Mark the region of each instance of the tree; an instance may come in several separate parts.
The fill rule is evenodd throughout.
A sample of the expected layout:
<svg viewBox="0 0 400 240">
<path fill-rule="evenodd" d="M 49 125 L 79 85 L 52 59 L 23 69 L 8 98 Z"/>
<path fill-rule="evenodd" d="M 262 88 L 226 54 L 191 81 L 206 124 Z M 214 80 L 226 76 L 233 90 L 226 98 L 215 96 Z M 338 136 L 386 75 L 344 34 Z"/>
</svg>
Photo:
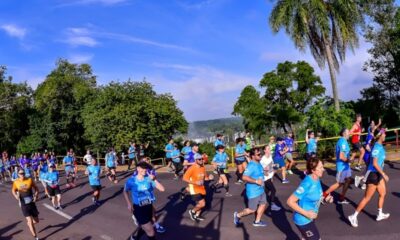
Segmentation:
<svg viewBox="0 0 400 240">
<path fill-rule="evenodd" d="M 84 131 L 81 113 L 83 107 L 91 98 L 96 90 L 96 78 L 93 74 L 90 65 L 86 64 L 72 64 L 62 59 L 57 62 L 56 67 L 46 78 L 44 82 L 39 85 L 34 95 L 34 106 L 36 110 L 35 114 L 31 119 L 31 129 L 30 134 L 36 136 L 28 136 L 28 146 L 40 146 L 41 143 L 33 143 L 32 141 L 36 139 L 45 139 L 45 144 L 40 148 L 46 148 L 60 152 L 63 152 L 70 148 L 74 148 L 79 153 L 83 153 L 87 142 L 83 137 Z"/>
<path fill-rule="evenodd" d="M 133 82 L 129 81 L 122 83 L 110 83 L 109 85 L 100 87 L 94 99 L 86 104 L 83 110 L 83 121 L 85 129 L 85 136 L 90 140 L 92 149 L 101 151 L 113 145 L 118 150 L 131 141 L 141 142 L 143 143 L 150 142 L 150 147 L 163 149 L 165 143 L 168 138 L 179 132 L 183 133 L 187 131 L 188 124 L 185 119 L 181 110 L 176 106 L 176 102 L 170 94 L 158 94 L 153 90 L 152 85 L 146 82 Z"/>
<path fill-rule="evenodd" d="M 310 1 L 288 0 L 279 0 L 272 11 L 269 20 L 272 30 L 276 33 L 283 28 L 292 39 L 298 49 L 304 51 L 308 46 L 314 58 L 320 67 L 324 69 L 326 62 L 328 65 L 332 87 L 335 109 L 338 113 L 340 109 L 338 92 L 336 78 L 336 71 L 339 71 L 339 61 L 344 62 L 347 49 L 353 50 L 358 44 L 358 40 L 357 27 L 363 23 L 361 9 L 357 1 L 331 0 L 318 0 Z"/>
<path fill-rule="evenodd" d="M 274 117 L 279 127 L 282 127 L 286 133 L 288 125 L 293 132 L 293 124 L 303 122 L 304 117 L 307 109 L 313 101 L 323 96 L 325 90 L 319 77 L 314 74 L 314 70 L 308 63 L 301 61 L 294 63 L 287 61 L 283 63 L 279 63 L 276 70 L 266 73 L 260 82 L 260 87 L 266 88 L 264 97 L 267 111 Z"/>
<path fill-rule="evenodd" d="M 12 76 L 6 76 L 7 67 L 0 67 L 0 127 L 0 149 L 12 152 L 16 151 L 16 143 L 18 143 L 22 137 L 26 135 L 29 128 L 28 117 L 32 110 L 32 90 L 26 83 L 12 83 Z"/>
</svg>

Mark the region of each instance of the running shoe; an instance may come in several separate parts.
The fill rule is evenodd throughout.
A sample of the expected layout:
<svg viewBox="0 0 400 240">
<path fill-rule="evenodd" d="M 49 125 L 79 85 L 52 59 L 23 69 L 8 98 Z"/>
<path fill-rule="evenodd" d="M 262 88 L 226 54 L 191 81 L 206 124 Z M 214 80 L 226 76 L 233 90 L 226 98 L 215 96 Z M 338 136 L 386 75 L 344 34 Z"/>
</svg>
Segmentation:
<svg viewBox="0 0 400 240">
<path fill-rule="evenodd" d="M 189 212 L 190 217 L 194 222 L 196 217 L 194 212 L 190 209 Z"/>
<path fill-rule="evenodd" d="M 58 208 L 60 210 L 64 209 L 63 208 L 63 206 L 59 205 Z"/>
<path fill-rule="evenodd" d="M 239 180 L 234 183 L 238 185 L 239 185 L 243 183 L 243 181 L 241 180 Z"/>
<path fill-rule="evenodd" d="M 178 180 L 180 178 L 178 176 L 174 176 L 173 180 Z"/>
<path fill-rule="evenodd" d="M 355 170 L 360 171 L 362 170 L 362 167 L 360 165 L 356 165 L 354 168 Z"/>
<path fill-rule="evenodd" d="M 357 217 L 353 214 L 353 215 L 348 216 L 348 219 L 350 223 L 353 227 L 358 227 L 358 221 Z"/>
<path fill-rule="evenodd" d="M 293 175 L 293 172 L 291 170 L 287 170 L 287 173 L 291 175 Z"/>
<path fill-rule="evenodd" d="M 344 204 L 349 204 L 350 202 L 345 199 L 341 200 L 340 200 L 336 203 L 341 204 L 343 205 Z"/>
<path fill-rule="evenodd" d="M 356 188 L 358 188 L 362 179 L 364 178 L 360 176 L 355 176 L 355 179 L 354 184 Z"/>
<path fill-rule="evenodd" d="M 155 227 L 157 228 L 156 229 L 157 233 L 164 233 L 166 230 L 163 226 L 159 225 Z"/>
<path fill-rule="evenodd" d="M 206 220 L 202 217 L 200 216 L 196 216 L 195 214 L 195 220 L 198 221 L 203 221 Z"/>
<path fill-rule="evenodd" d="M 256 222 L 254 220 L 253 225 L 255 227 L 265 227 L 268 225 L 266 223 L 262 221 Z"/>
<path fill-rule="evenodd" d="M 283 179 L 282 182 L 284 184 L 288 184 L 289 182 L 289 180 L 285 179 Z"/>
<path fill-rule="evenodd" d="M 378 215 L 376 219 L 376 221 L 379 221 L 384 220 L 390 217 L 390 214 L 388 213 L 382 213 L 378 214 Z"/>
<path fill-rule="evenodd" d="M 228 192 L 226 192 L 225 195 L 227 197 L 229 197 L 234 196 Z"/>
<path fill-rule="evenodd" d="M 101 204 L 101 202 L 99 201 L 95 201 L 95 205 L 98 206 L 102 205 Z"/>
<path fill-rule="evenodd" d="M 233 216 L 234 218 L 234 220 L 233 221 L 235 225 L 239 225 L 240 223 L 240 218 L 238 216 L 238 212 L 234 212 Z"/>
<path fill-rule="evenodd" d="M 54 210 L 58 210 L 58 207 L 57 206 L 53 206 Z"/>
<path fill-rule="evenodd" d="M 365 190 L 366 188 L 366 184 L 364 182 L 361 187 L 362 190 Z"/>
<path fill-rule="evenodd" d="M 278 206 L 274 203 L 272 203 L 271 206 L 271 211 L 280 211 L 281 209 L 282 208 Z"/>
</svg>

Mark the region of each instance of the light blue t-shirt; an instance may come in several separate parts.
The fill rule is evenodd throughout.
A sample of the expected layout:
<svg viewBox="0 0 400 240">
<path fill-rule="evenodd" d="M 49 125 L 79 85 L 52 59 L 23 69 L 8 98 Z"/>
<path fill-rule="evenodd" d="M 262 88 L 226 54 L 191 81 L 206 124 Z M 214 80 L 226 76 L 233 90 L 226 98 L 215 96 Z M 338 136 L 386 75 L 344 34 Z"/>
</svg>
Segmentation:
<svg viewBox="0 0 400 240">
<path fill-rule="evenodd" d="M 54 186 L 58 185 L 59 178 L 59 174 L 58 171 L 54 170 L 52 171 L 54 172 L 47 172 L 45 175 L 45 180 L 47 185 L 50 186 Z"/>
<path fill-rule="evenodd" d="M 299 199 L 298 204 L 301 208 L 307 211 L 311 210 L 318 213 L 323 193 L 321 184 L 319 179 L 317 180 L 312 179 L 312 175 L 307 175 L 302 181 L 299 186 L 293 194 Z M 299 213 L 295 212 L 293 218 L 295 224 L 300 226 L 305 225 L 311 222 L 312 220 Z"/>
<path fill-rule="evenodd" d="M 217 163 L 219 169 L 220 168 L 226 168 L 227 160 L 228 156 L 227 156 L 226 152 L 221 152 L 223 153 L 217 152 L 214 157 L 212 161 L 216 163 Z"/>
<path fill-rule="evenodd" d="M 136 151 L 135 147 L 131 146 L 130 146 L 128 151 L 129 155 L 128 153 L 128 158 L 132 159 L 135 158 L 135 151 Z"/>
<path fill-rule="evenodd" d="M 192 149 L 190 146 L 186 146 L 182 148 L 181 152 L 184 156 L 184 159 L 188 159 L 188 157 L 189 153 L 193 150 Z"/>
<path fill-rule="evenodd" d="M 116 157 L 114 153 L 115 152 L 109 152 L 108 154 L 107 152 L 106 159 L 106 163 L 107 167 L 115 167 L 115 163 Z"/>
<path fill-rule="evenodd" d="M 174 149 L 171 154 L 172 161 L 176 163 L 179 163 L 180 161 L 180 153 L 179 149 Z"/>
<path fill-rule="evenodd" d="M 239 155 L 241 155 L 245 153 L 246 146 L 245 144 L 241 145 L 242 144 L 237 144 L 235 150 L 235 152 Z M 238 161 L 245 161 L 245 156 L 240 156 L 242 157 L 236 157 L 235 159 Z"/>
<path fill-rule="evenodd" d="M 131 196 L 133 204 L 141 206 L 143 206 L 151 204 L 155 201 L 154 190 L 155 186 L 155 182 L 151 180 L 151 178 L 150 177 L 146 177 L 142 180 L 137 179 L 137 176 L 132 176 L 126 181 L 124 191 L 127 192 L 131 192 Z"/>
<path fill-rule="evenodd" d="M 317 151 L 317 140 L 316 142 L 315 138 L 310 138 L 308 143 L 307 146 L 306 152 L 309 153 L 316 153 Z"/>
<path fill-rule="evenodd" d="M 45 179 L 45 175 L 48 171 L 48 165 L 49 164 L 45 163 L 41 166 L 39 173 L 39 178 L 41 179 Z"/>
<path fill-rule="evenodd" d="M 90 185 L 93 186 L 97 186 L 101 185 L 100 182 L 101 167 L 98 165 L 95 166 L 91 165 L 87 167 L 89 182 Z"/>
<path fill-rule="evenodd" d="M 170 152 L 166 152 L 166 158 L 171 158 L 172 154 L 173 149 L 174 151 L 174 147 L 173 144 L 168 144 L 165 146 L 165 150 L 170 151 L 172 151 Z"/>
<path fill-rule="evenodd" d="M 375 144 L 372 151 L 372 159 L 377 158 L 377 162 L 381 169 L 383 170 L 384 166 L 384 163 L 386 156 L 384 147 L 379 143 L 375 143 Z M 372 172 L 377 172 L 376 168 L 373 165 L 373 161 L 371 161 L 368 167 L 368 170 Z"/>
<path fill-rule="evenodd" d="M 66 172 L 68 170 L 69 172 L 72 167 L 73 162 L 73 158 L 72 156 L 68 156 L 68 155 L 64 157 L 63 162 L 65 164 L 65 168 Z"/>
<path fill-rule="evenodd" d="M 218 139 L 214 142 L 214 146 L 217 147 L 219 145 L 225 146 L 225 145 L 223 141 L 219 139 Z"/>
<path fill-rule="evenodd" d="M 344 137 L 341 137 L 338 141 L 336 145 L 336 170 L 339 172 L 350 169 L 350 167 L 349 162 L 345 162 L 340 159 L 340 153 L 343 152 L 346 157 L 349 158 L 350 156 L 350 149 L 349 145 L 347 141 Z"/>
<path fill-rule="evenodd" d="M 259 163 L 254 161 L 250 161 L 245 170 L 243 174 L 244 175 L 250 177 L 254 179 L 261 179 L 263 183 L 264 175 L 264 171 L 262 165 Z M 259 185 L 255 183 L 246 183 L 246 194 L 249 199 L 257 197 L 263 194 L 264 192 L 264 185 Z"/>
</svg>

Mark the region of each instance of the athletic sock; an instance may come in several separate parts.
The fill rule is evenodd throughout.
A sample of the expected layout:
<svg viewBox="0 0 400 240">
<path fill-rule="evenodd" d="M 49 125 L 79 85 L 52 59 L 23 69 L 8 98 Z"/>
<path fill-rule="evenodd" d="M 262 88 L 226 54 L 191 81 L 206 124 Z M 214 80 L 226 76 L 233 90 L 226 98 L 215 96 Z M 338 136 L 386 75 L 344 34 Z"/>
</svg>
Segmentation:
<svg viewBox="0 0 400 240">
<path fill-rule="evenodd" d="M 384 212 L 382 212 L 382 208 L 378 208 L 378 215 L 380 215 Z"/>
<path fill-rule="evenodd" d="M 359 212 L 355 211 L 353 215 L 356 217 L 358 216 Z"/>
</svg>

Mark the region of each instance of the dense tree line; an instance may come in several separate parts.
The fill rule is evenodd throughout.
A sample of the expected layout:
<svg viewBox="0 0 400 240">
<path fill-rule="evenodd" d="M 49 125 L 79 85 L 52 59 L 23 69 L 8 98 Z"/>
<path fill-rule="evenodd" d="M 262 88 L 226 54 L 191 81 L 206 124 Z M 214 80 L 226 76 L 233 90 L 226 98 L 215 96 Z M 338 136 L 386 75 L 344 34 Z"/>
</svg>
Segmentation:
<svg viewBox="0 0 400 240">
<path fill-rule="evenodd" d="M 114 146 L 118 151 L 127 148 L 130 141 L 145 143 L 149 142 L 152 147 L 161 149 L 167 138 L 177 133 L 186 133 L 188 124 L 172 96 L 168 94 L 158 94 L 153 90 L 152 85 L 146 82 L 134 82 L 112 83 L 102 86 L 98 86 L 90 65 L 86 64 L 72 64 L 65 60 L 60 60 L 56 63 L 56 67 L 34 91 L 25 83 L 14 83 L 11 76 L 7 76 L 6 67 L 0 67 L 0 149 L 20 153 L 28 153 L 47 150 L 63 154 L 67 149 L 72 148 L 79 154 L 83 154 L 86 149 L 103 152 L 108 147 Z"/>
</svg>

